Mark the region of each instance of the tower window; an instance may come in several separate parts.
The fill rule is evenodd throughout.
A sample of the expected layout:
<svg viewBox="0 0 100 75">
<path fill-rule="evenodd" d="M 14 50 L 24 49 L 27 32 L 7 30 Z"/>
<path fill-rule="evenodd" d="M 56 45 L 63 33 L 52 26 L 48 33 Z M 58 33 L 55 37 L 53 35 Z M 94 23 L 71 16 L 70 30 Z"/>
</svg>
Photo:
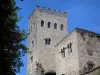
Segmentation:
<svg viewBox="0 0 100 75">
<path fill-rule="evenodd" d="M 64 46 L 61 50 L 62 55 L 63 59 L 65 56 L 65 50 Z"/>
<path fill-rule="evenodd" d="M 45 44 L 50 45 L 51 38 L 50 40 L 50 38 L 46 38 L 45 40 Z"/>
<path fill-rule="evenodd" d="M 71 42 L 69 43 L 70 53 L 72 53 L 72 43 Z"/>
<path fill-rule="evenodd" d="M 48 43 L 50 46 L 50 43 L 51 39 L 49 37 L 48 39 Z"/>
<path fill-rule="evenodd" d="M 54 23 L 54 29 L 57 29 L 57 23 Z"/>
<path fill-rule="evenodd" d="M 44 21 L 42 19 L 41 21 L 41 27 L 45 26 L 44 25 Z"/>
<path fill-rule="evenodd" d="M 34 39 L 32 42 L 32 47 L 34 47 Z"/>
<path fill-rule="evenodd" d="M 30 34 L 30 30 L 29 28 L 29 32 Z"/>
<path fill-rule="evenodd" d="M 87 64 L 88 66 L 88 70 L 92 70 L 94 66 L 94 63 L 91 61 L 90 60 Z"/>
<path fill-rule="evenodd" d="M 32 33 L 32 27 L 31 25 L 31 30 L 30 30 Z"/>
<path fill-rule="evenodd" d="M 50 28 L 50 22 L 48 22 L 48 28 Z"/>
<path fill-rule="evenodd" d="M 31 56 L 31 63 L 33 60 L 33 56 Z"/>
<path fill-rule="evenodd" d="M 62 29 L 60 30 L 63 30 L 63 26 L 64 27 L 62 23 L 60 28 Z"/>
<path fill-rule="evenodd" d="M 47 38 L 45 38 L 45 44 L 47 44 Z"/>
</svg>

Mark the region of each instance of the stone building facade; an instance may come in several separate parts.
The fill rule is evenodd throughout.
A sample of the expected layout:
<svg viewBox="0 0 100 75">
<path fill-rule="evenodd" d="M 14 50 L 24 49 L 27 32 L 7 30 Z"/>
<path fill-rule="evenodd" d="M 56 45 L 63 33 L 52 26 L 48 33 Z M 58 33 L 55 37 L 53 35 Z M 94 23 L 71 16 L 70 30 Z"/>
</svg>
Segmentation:
<svg viewBox="0 0 100 75">
<path fill-rule="evenodd" d="M 67 27 L 67 16 L 66 12 L 63 13 L 60 11 L 53 10 L 53 12 L 49 7 L 48 9 L 42 8 L 41 8 L 38 6 L 37 6 L 32 13 L 29 18 L 29 23 L 28 27 L 29 31 L 28 41 L 29 51 L 31 51 L 32 52 L 28 54 L 27 61 L 27 75 L 43 75 L 44 73 L 52 71 L 52 72 L 56 72 L 57 75 L 80 75 L 80 74 L 92 69 L 92 68 L 96 67 L 100 65 L 100 35 L 93 32 L 78 28 L 74 29 L 71 33 L 68 34 Z"/>
<path fill-rule="evenodd" d="M 56 66 L 56 74 L 59 75 L 65 74 L 66 75 L 80 75 L 85 73 L 86 72 L 90 71 L 95 68 L 99 66 L 100 66 L 100 34 L 95 33 L 90 31 L 78 28 L 75 28 L 70 34 L 63 38 L 63 40 L 61 40 L 58 44 L 57 43 L 55 47 L 57 48 L 55 52 Z"/>
<path fill-rule="evenodd" d="M 40 74 L 38 70 L 38 68 L 36 64 L 36 62 L 40 64 L 41 64 L 41 66 L 45 73 L 46 72 L 51 71 L 55 71 L 55 44 L 64 37 L 67 33 L 66 29 L 67 27 L 67 25 L 66 12 L 62 13 L 61 11 L 58 12 L 55 10 L 52 11 L 50 8 L 46 9 L 44 8 L 40 8 L 38 5 L 34 10 L 30 16 L 28 28 L 29 28 L 29 33 L 30 33 L 28 37 L 29 50 L 33 52 L 32 53 L 28 55 L 27 71 L 28 74 L 32 74 L 37 75 L 35 74 Z"/>
</svg>

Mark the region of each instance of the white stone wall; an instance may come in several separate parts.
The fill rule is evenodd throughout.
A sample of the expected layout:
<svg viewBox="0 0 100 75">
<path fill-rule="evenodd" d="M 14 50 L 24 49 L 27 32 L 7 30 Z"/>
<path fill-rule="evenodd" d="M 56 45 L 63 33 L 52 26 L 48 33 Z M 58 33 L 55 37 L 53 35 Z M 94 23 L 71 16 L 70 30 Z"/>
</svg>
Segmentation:
<svg viewBox="0 0 100 75">
<path fill-rule="evenodd" d="M 79 75 L 79 64 L 78 60 L 79 62 L 78 57 L 78 53 L 77 42 L 78 38 L 77 40 L 77 34 L 74 30 L 72 33 L 65 37 L 65 38 L 61 43 L 60 41 L 60 45 L 59 43 L 57 47 L 59 48 L 56 50 L 56 57 L 55 55 L 56 59 L 56 69 L 57 75 L 65 74 L 66 75 Z M 61 53 L 59 53 L 61 49 L 61 48 L 66 47 L 67 47 L 67 43 L 68 45 L 71 41 L 72 45 L 72 53 L 70 54 L 68 53 L 68 49 L 65 50 L 65 56 L 66 57 L 62 58 Z"/>
<path fill-rule="evenodd" d="M 73 30 L 68 36 L 67 27 L 67 22 L 66 15 L 59 12 L 48 10 L 47 11 L 44 9 L 36 8 L 34 12 L 32 13 L 30 17 L 29 22 L 28 28 L 30 29 L 30 33 L 28 37 L 29 50 L 33 52 L 32 53 L 28 55 L 27 61 L 27 75 L 31 74 L 33 75 L 37 75 L 36 70 L 36 61 L 41 64 L 45 72 L 52 71 L 52 70 L 57 72 L 55 73 L 58 75 L 66 74 L 64 75 L 79 75 L 79 71 L 80 73 L 82 71 L 84 66 L 86 62 L 90 60 L 91 62 L 92 60 L 95 65 L 95 67 L 100 66 L 100 34 L 98 39 L 98 34 L 96 34 L 92 32 L 85 31 L 81 29 L 77 29 Z M 67 47 L 67 43 L 68 45 L 71 41 L 72 45 L 72 53 L 70 54 L 68 53 L 68 49 L 65 50 L 65 56 L 63 59 L 60 52 L 62 47 Z M 44 38 L 50 38 L 51 40 L 50 45 L 46 45 L 45 42 Z M 87 50 L 92 50 L 93 52 L 93 56 L 89 56 L 87 53 Z M 64 26 L 64 30 L 60 30 L 60 25 L 63 24 Z M 41 20 L 45 21 L 44 22 L 44 27 L 41 27 Z M 47 28 L 48 21 L 49 22 L 51 23 L 50 28 Z M 57 29 L 54 29 L 54 23 L 57 23 Z M 31 62 L 31 56 L 33 56 L 33 60 Z M 34 45 L 33 47 L 32 42 L 34 39 Z M 89 44 L 88 42 L 89 40 Z M 80 34 L 81 33 L 83 34 Z"/>
<path fill-rule="evenodd" d="M 97 37 L 98 35 L 100 37 L 100 35 L 99 35 L 95 33 L 95 34 L 91 32 L 78 32 L 78 50 L 79 54 L 78 52 L 79 60 L 79 66 L 80 72 L 82 72 L 84 68 L 84 67 L 88 61 L 92 61 L 95 65 L 95 67 L 100 66 L 100 38 Z M 88 55 L 87 50 L 89 50 L 93 52 L 93 56 Z"/>
<path fill-rule="evenodd" d="M 58 41 L 62 39 L 67 33 L 66 31 L 67 27 L 67 25 L 66 14 L 64 14 L 60 12 L 60 13 L 53 11 L 48 11 L 50 10 L 46 11 L 42 10 L 39 8 L 35 8 L 35 10 L 31 15 L 29 21 L 29 27 L 30 29 L 32 25 L 32 32 L 30 32 L 30 34 L 28 38 L 29 44 L 29 48 L 32 52 L 33 53 L 29 55 L 28 64 L 28 68 L 32 69 L 32 73 L 33 71 L 32 75 L 36 75 L 36 61 L 40 63 L 41 64 L 42 64 L 43 69 L 44 67 L 45 72 L 53 70 L 55 70 L 55 44 L 59 42 Z M 45 45 L 45 41 L 44 39 L 46 38 L 50 38 L 51 40 L 51 41 L 50 45 Z M 64 28 L 61 32 L 60 27 L 61 23 L 62 24 L 64 25 Z M 41 20 L 45 21 L 44 22 L 44 27 L 41 27 Z M 47 23 L 49 22 L 51 23 L 50 28 L 47 28 Z M 57 29 L 54 29 L 54 23 L 57 23 Z M 30 57 L 33 56 L 33 62 L 30 62 Z M 32 40 L 34 40 L 34 48 L 32 45 Z M 30 69 L 28 72 L 31 74 L 31 73 Z"/>
<path fill-rule="evenodd" d="M 63 38 L 66 34 L 66 23 L 65 19 L 66 21 L 65 17 L 61 17 L 45 13 L 42 13 L 38 12 L 37 14 L 39 17 L 37 21 L 38 21 L 37 24 L 38 22 L 37 26 L 38 24 L 37 31 L 37 42 L 38 40 L 37 45 L 38 43 L 37 47 L 39 51 L 40 49 L 39 56 L 39 62 L 42 63 L 42 64 L 45 69 L 45 70 L 49 71 L 47 70 L 54 70 L 55 67 L 54 62 L 55 58 L 54 57 L 54 51 L 55 53 L 54 49 L 55 51 L 54 47 L 57 42 Z M 51 38 L 51 44 L 49 45 L 45 45 L 45 40 L 44 39 L 47 38 Z M 62 32 L 60 29 L 60 24 L 63 24 L 65 28 L 64 29 Z M 50 22 L 51 22 L 51 27 L 49 28 L 47 28 L 47 23 Z M 41 20 L 44 20 L 44 27 L 41 27 Z M 54 29 L 54 23 L 57 23 L 57 29 Z M 42 16 L 39 15 L 42 14 Z M 62 20 L 64 21 L 61 21 Z"/>
<path fill-rule="evenodd" d="M 36 18 L 35 14 L 34 14 L 30 16 L 32 17 L 29 19 L 28 30 L 30 30 L 29 33 L 28 39 L 28 43 L 29 51 L 30 51 L 32 52 L 28 54 L 27 61 L 27 70 L 28 74 L 26 75 L 33 75 L 31 74 L 36 75 L 36 62 L 38 59 L 39 54 L 38 56 L 37 45 L 37 31 Z M 31 61 L 31 56 L 33 56 L 33 61 Z M 32 45 L 32 41 L 34 40 L 34 42 Z"/>
</svg>

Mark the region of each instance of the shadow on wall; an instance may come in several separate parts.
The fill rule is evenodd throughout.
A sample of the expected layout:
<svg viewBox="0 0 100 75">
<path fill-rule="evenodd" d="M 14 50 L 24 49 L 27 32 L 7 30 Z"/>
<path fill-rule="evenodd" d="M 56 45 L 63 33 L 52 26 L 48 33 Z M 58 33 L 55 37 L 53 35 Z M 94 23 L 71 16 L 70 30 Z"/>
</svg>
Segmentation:
<svg viewBox="0 0 100 75">
<path fill-rule="evenodd" d="M 79 75 L 100 75 L 100 66 L 97 67 L 89 71 Z"/>
<path fill-rule="evenodd" d="M 56 72 L 48 72 L 43 75 L 56 75 Z"/>
</svg>

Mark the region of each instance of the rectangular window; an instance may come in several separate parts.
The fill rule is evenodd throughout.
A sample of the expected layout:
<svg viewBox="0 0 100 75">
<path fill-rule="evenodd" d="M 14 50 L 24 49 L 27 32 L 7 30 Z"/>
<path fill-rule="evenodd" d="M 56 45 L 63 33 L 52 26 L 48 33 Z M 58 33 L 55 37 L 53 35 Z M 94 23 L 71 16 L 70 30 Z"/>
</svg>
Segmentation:
<svg viewBox="0 0 100 75">
<path fill-rule="evenodd" d="M 48 22 L 48 28 L 50 28 L 50 22 Z"/>
<path fill-rule="evenodd" d="M 64 27 L 62 23 L 60 29 L 61 27 L 61 29 L 62 31 Z"/>
<path fill-rule="evenodd" d="M 31 56 L 31 63 L 33 60 L 33 56 Z"/>
<path fill-rule="evenodd" d="M 72 44 L 71 41 L 68 45 L 67 43 L 68 50 L 68 54 L 72 53 Z"/>
<path fill-rule="evenodd" d="M 57 29 L 57 23 L 54 23 L 54 29 Z"/>
<path fill-rule="evenodd" d="M 65 56 L 65 52 L 63 52 L 62 55 L 63 59 Z"/>
<path fill-rule="evenodd" d="M 45 38 L 45 44 L 47 44 L 47 38 Z"/>
<path fill-rule="evenodd" d="M 32 42 L 32 47 L 34 47 L 34 39 Z"/>
<path fill-rule="evenodd" d="M 45 26 L 44 25 L 44 21 L 42 19 L 41 21 L 41 27 Z"/>
<path fill-rule="evenodd" d="M 45 44 L 50 45 L 51 39 L 49 38 L 45 38 Z"/>
<path fill-rule="evenodd" d="M 66 57 L 65 56 L 65 51 L 64 46 L 61 50 L 62 58 Z"/>
</svg>

